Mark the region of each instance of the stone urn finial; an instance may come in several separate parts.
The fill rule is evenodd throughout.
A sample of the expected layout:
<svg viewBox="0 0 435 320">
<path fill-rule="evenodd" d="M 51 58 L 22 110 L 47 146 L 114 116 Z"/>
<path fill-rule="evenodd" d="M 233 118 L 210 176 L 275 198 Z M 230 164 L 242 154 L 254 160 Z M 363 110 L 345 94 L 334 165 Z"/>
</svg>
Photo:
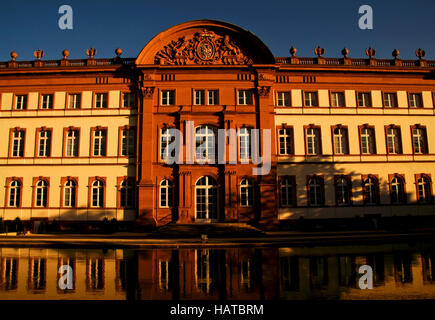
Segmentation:
<svg viewBox="0 0 435 320">
<path fill-rule="evenodd" d="M 415 52 L 417 57 L 421 60 L 423 59 L 425 55 L 425 51 L 420 48 L 415 51 L 417 52 Z"/>
<path fill-rule="evenodd" d="M 65 61 L 67 59 L 69 55 L 69 51 L 66 49 L 65 48 L 62 52 L 63 58 Z"/>
<path fill-rule="evenodd" d="M 347 57 L 349 53 L 349 50 L 347 48 L 343 48 L 341 52 L 344 58 L 348 58 Z"/>
<path fill-rule="evenodd" d="M 396 59 L 398 59 L 399 54 L 399 50 L 395 49 L 392 51 L 392 56 Z"/>
<path fill-rule="evenodd" d="M 98 51 L 94 48 L 92 47 L 86 51 L 87 56 L 88 54 L 89 59 L 93 59 L 97 52 Z"/>
<path fill-rule="evenodd" d="M 371 59 L 373 58 L 376 52 L 373 48 L 369 47 L 370 48 L 367 48 L 365 52 L 367 56 Z"/>
<path fill-rule="evenodd" d="M 10 54 L 12 61 L 15 61 L 18 56 L 17 52 L 15 50 L 10 53 Z"/>
<path fill-rule="evenodd" d="M 320 47 L 319 45 L 318 47 L 314 49 L 314 53 L 320 58 L 325 53 L 325 49 Z"/>
<path fill-rule="evenodd" d="M 121 49 L 118 47 L 115 51 L 116 57 L 119 58 L 120 57 L 122 53 L 122 49 Z"/>
<path fill-rule="evenodd" d="M 38 48 L 39 49 L 34 51 L 34 56 L 37 60 L 41 60 L 41 59 L 44 55 L 44 51 Z"/>
<path fill-rule="evenodd" d="M 297 51 L 297 49 L 292 45 L 289 51 L 289 52 L 291 55 L 291 57 L 295 57 L 295 55 Z"/>
</svg>

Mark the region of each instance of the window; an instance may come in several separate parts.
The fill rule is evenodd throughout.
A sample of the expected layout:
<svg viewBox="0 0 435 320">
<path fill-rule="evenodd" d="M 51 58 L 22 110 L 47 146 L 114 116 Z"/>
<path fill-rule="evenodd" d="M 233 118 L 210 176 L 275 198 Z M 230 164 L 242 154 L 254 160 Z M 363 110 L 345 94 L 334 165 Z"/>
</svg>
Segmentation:
<svg viewBox="0 0 435 320">
<path fill-rule="evenodd" d="M 175 91 L 173 90 L 164 90 L 162 91 L 161 92 L 161 105 L 174 105 L 175 103 Z"/>
<path fill-rule="evenodd" d="M 79 129 L 76 129 L 70 128 L 65 131 L 66 138 L 65 136 L 65 156 L 68 157 L 77 157 L 79 154 L 79 141 L 80 133 Z"/>
<path fill-rule="evenodd" d="M 387 148 L 388 155 L 389 154 L 400 154 L 402 153 L 401 140 L 400 128 L 392 126 L 386 128 Z"/>
<path fill-rule="evenodd" d="M 277 106 L 283 107 L 287 107 L 290 106 L 290 93 L 288 92 L 277 92 Z"/>
<path fill-rule="evenodd" d="M 409 106 L 415 108 L 421 108 L 422 106 L 422 95 L 419 93 L 410 93 L 409 96 Z"/>
<path fill-rule="evenodd" d="M 334 107 L 344 107 L 345 105 L 345 100 L 344 93 L 342 92 L 332 92 L 331 95 L 331 106 Z"/>
<path fill-rule="evenodd" d="M 240 128 L 238 133 L 239 139 L 239 152 L 240 160 L 243 161 L 249 160 L 251 156 L 251 130 L 252 129 L 243 127 L 244 128 Z"/>
<path fill-rule="evenodd" d="M 108 94 L 106 93 L 95 93 L 95 108 L 107 108 L 108 104 Z"/>
<path fill-rule="evenodd" d="M 29 270 L 28 289 L 33 290 L 45 290 L 46 288 L 46 271 L 47 259 L 43 258 L 31 258 L 29 261 Z"/>
<path fill-rule="evenodd" d="M 120 200 L 120 207 L 125 208 L 133 208 L 134 206 L 134 188 L 131 179 L 124 179 L 120 184 L 119 190 Z"/>
<path fill-rule="evenodd" d="M 348 133 L 347 128 L 343 127 L 335 127 L 337 128 L 333 128 L 333 136 L 334 154 L 339 155 L 349 154 L 348 143 Z"/>
<path fill-rule="evenodd" d="M 350 178 L 349 178 L 345 176 L 336 176 L 335 179 L 335 184 L 336 204 L 339 206 L 343 206 L 350 205 L 351 203 L 351 194 L 352 184 Z"/>
<path fill-rule="evenodd" d="M 196 215 L 196 219 L 201 220 L 216 220 L 218 217 L 218 193 L 216 180 L 211 177 L 207 176 L 203 176 L 196 182 L 195 187 L 195 201 Z"/>
<path fill-rule="evenodd" d="M 370 154 L 376 154 L 375 133 L 374 129 L 373 127 L 363 126 L 364 127 L 360 127 L 360 142 L 361 154 L 367 155 Z"/>
<path fill-rule="evenodd" d="M 104 183 L 100 180 L 96 179 L 98 180 L 93 181 L 91 187 L 91 207 L 95 207 L 100 208 L 104 207 Z"/>
<path fill-rule="evenodd" d="M 18 180 L 12 180 L 9 184 L 9 191 L 8 206 L 11 207 L 20 207 L 21 203 L 21 191 L 22 183 Z"/>
<path fill-rule="evenodd" d="M 249 179 L 245 179 L 241 181 L 240 186 L 240 205 L 243 207 L 252 207 L 253 205 L 253 187 L 251 182 Z"/>
<path fill-rule="evenodd" d="M 51 130 L 43 129 L 39 129 L 37 130 L 38 134 L 38 151 L 37 155 L 40 157 L 49 157 L 51 153 Z"/>
<path fill-rule="evenodd" d="M 219 91 L 217 90 L 209 90 L 208 93 L 208 104 L 211 105 L 218 105 L 219 103 Z"/>
<path fill-rule="evenodd" d="M 134 93 L 123 93 L 123 102 L 122 104 L 123 108 L 136 108 L 137 104 L 136 94 Z"/>
<path fill-rule="evenodd" d="M 26 110 L 27 108 L 27 95 L 16 95 L 15 98 L 15 110 Z"/>
<path fill-rule="evenodd" d="M 320 206 L 324 204 L 324 192 L 323 187 L 324 187 L 322 178 L 317 176 L 312 176 L 314 177 L 308 177 L 308 204 L 311 206 Z"/>
<path fill-rule="evenodd" d="M 41 97 L 41 104 L 40 108 L 43 109 L 53 109 L 53 94 L 43 94 Z"/>
<path fill-rule="evenodd" d="M 361 92 L 359 93 L 358 94 L 358 106 L 361 107 L 370 107 L 372 106 L 371 99 L 371 94 L 367 92 Z"/>
<path fill-rule="evenodd" d="M 48 185 L 47 181 L 43 180 L 39 180 L 36 182 L 35 189 L 35 207 L 47 207 L 48 203 Z"/>
<path fill-rule="evenodd" d="M 426 127 L 415 126 L 411 128 L 412 132 L 413 148 L 413 152 L 416 154 L 428 154 L 427 143 Z"/>
<path fill-rule="evenodd" d="M 135 147 L 135 132 L 133 128 L 126 128 L 122 129 L 121 127 L 121 156 L 132 156 L 134 155 Z"/>
<path fill-rule="evenodd" d="M 374 205 L 378 204 L 379 200 L 378 191 L 379 190 L 378 185 L 378 179 L 373 176 L 366 176 L 368 177 L 363 177 L 363 194 L 364 204 L 369 205 Z"/>
<path fill-rule="evenodd" d="M 396 108 L 397 106 L 397 98 L 396 93 L 384 93 L 384 107 Z"/>
<path fill-rule="evenodd" d="M 73 208 L 76 207 L 76 203 L 77 185 L 75 181 L 71 179 L 67 180 L 64 184 L 63 193 L 63 207 L 69 207 Z"/>
<path fill-rule="evenodd" d="M 282 155 L 290 155 L 294 153 L 293 150 L 293 128 L 288 127 L 285 127 L 278 129 L 278 142 L 279 154 Z"/>
<path fill-rule="evenodd" d="M 295 206 L 296 204 L 296 194 L 295 177 L 293 176 L 291 177 L 283 177 L 280 182 L 280 204 L 282 207 Z"/>
<path fill-rule="evenodd" d="M 194 104 L 197 105 L 204 105 L 205 103 L 205 90 L 195 90 L 194 93 L 195 97 Z"/>
<path fill-rule="evenodd" d="M 11 129 L 11 142 L 10 155 L 13 157 L 23 157 L 24 155 L 25 130 L 24 129 L 14 128 L 15 129 Z"/>
<path fill-rule="evenodd" d="M 171 133 L 172 129 L 170 128 L 163 128 L 162 130 L 161 128 L 160 141 L 160 156 L 162 160 L 168 160 L 171 156 L 171 158 L 175 157 L 175 148 L 170 149 L 169 145 L 170 145 L 175 141 L 176 137 L 176 136 Z M 171 151 L 171 154 L 168 153 Z"/>
<path fill-rule="evenodd" d="M 168 208 L 172 207 L 173 203 L 173 186 L 171 181 L 166 179 L 165 179 L 160 182 L 160 207 L 163 208 Z"/>
<path fill-rule="evenodd" d="M 92 155 L 95 156 L 106 156 L 106 145 L 107 129 L 100 129 L 96 128 L 98 129 L 93 130 L 93 150 Z"/>
<path fill-rule="evenodd" d="M 217 131 L 215 127 L 209 126 L 201 126 L 196 128 L 195 141 L 195 157 L 197 162 L 205 162 L 207 161 L 213 163 L 216 161 L 216 133 Z"/>
<path fill-rule="evenodd" d="M 317 92 L 305 92 L 304 95 L 305 106 L 318 106 L 318 97 Z"/>
<path fill-rule="evenodd" d="M 252 91 L 250 90 L 239 90 L 238 93 L 238 105 L 252 105 Z"/>
<path fill-rule="evenodd" d="M 422 174 L 420 175 L 416 175 L 417 198 L 417 199 L 419 203 L 431 203 L 432 201 L 432 183 L 431 179 L 429 175 Z"/>
<path fill-rule="evenodd" d="M 389 175 L 390 183 L 390 189 L 391 203 L 394 204 L 402 204 L 406 203 L 405 184 L 405 182 L 403 176 L 397 175 Z"/>
<path fill-rule="evenodd" d="M 81 107 L 81 94 L 77 93 L 78 94 L 69 94 L 68 109 L 80 109 Z"/>
<path fill-rule="evenodd" d="M 306 154 L 309 155 L 317 155 L 321 154 L 321 149 L 320 132 L 320 128 L 314 127 L 307 127 L 306 129 L 305 127 L 306 143 Z"/>
<path fill-rule="evenodd" d="M 104 259 L 98 258 L 91 258 L 86 260 L 86 290 L 89 291 L 104 290 L 105 286 L 105 280 L 104 275 L 105 271 L 104 264 Z"/>
<path fill-rule="evenodd" d="M 18 258 L 9 258 L 3 257 L 1 261 L 0 272 L 0 280 L 2 283 L 2 289 L 7 291 L 11 290 L 15 290 L 17 289 L 18 281 Z"/>
</svg>

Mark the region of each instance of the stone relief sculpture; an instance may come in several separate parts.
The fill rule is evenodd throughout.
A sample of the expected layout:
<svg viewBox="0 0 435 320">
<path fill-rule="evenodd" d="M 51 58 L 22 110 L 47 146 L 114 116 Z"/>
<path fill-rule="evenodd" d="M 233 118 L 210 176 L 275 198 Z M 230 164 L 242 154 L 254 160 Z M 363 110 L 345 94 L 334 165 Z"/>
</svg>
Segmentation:
<svg viewBox="0 0 435 320">
<path fill-rule="evenodd" d="M 204 30 L 201 32 L 197 33 L 189 40 L 184 36 L 175 41 L 173 40 L 155 55 L 155 64 L 168 65 L 203 64 L 252 64 L 252 60 L 247 57 L 237 45 L 230 39 L 229 35 L 221 36 L 210 31 Z"/>
</svg>

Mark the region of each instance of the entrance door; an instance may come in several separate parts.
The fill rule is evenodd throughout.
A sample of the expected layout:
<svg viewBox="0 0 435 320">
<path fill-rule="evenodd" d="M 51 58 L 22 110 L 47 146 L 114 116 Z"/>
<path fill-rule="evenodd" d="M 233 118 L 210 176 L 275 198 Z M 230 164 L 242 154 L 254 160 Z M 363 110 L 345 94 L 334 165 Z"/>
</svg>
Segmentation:
<svg viewBox="0 0 435 320">
<path fill-rule="evenodd" d="M 207 176 L 203 176 L 196 182 L 195 189 L 195 200 L 196 220 L 199 222 L 212 222 L 218 220 L 218 202 L 217 185 L 216 180 L 211 177 Z"/>
</svg>

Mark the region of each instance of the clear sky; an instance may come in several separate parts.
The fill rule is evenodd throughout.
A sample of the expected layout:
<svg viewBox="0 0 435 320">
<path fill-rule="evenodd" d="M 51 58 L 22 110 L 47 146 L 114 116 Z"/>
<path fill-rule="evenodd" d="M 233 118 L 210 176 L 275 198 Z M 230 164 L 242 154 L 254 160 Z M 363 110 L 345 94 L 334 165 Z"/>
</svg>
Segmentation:
<svg viewBox="0 0 435 320">
<path fill-rule="evenodd" d="M 1 1 L 0 22 L 0 61 L 10 60 L 10 51 L 17 50 L 19 60 L 34 60 L 33 51 L 41 47 L 45 52 L 44 59 L 60 59 L 62 50 L 66 48 L 70 51 L 70 59 L 86 58 L 85 50 L 92 46 L 97 49 L 96 58 L 113 57 L 115 48 L 120 47 L 123 51 L 122 57 L 136 57 L 145 44 L 158 33 L 176 24 L 195 19 L 214 19 L 227 21 L 240 26 L 256 34 L 270 49 L 275 56 L 288 56 L 289 48 L 293 45 L 298 49 L 297 56 L 314 57 L 313 48 L 319 45 L 325 48 L 325 57 L 341 57 L 341 49 L 346 46 L 350 51 L 349 57 L 364 57 L 365 48 L 370 46 L 377 50 L 375 57 L 389 59 L 394 48 L 399 49 L 401 59 L 416 59 L 415 50 L 420 47 L 426 51 L 426 59 L 435 59 L 435 0 L 359 0 L 330 0 L 326 1 L 306 0 L 249 0 L 203 0 L 199 1 L 179 0 L 152 1 L 144 0 L 108 0 L 16 1 Z M 358 28 L 358 8 L 365 3 L 373 8 L 373 30 L 362 30 Z M 73 7 L 73 30 L 61 30 L 58 26 L 59 15 L 58 10 L 63 3 Z"/>
</svg>

